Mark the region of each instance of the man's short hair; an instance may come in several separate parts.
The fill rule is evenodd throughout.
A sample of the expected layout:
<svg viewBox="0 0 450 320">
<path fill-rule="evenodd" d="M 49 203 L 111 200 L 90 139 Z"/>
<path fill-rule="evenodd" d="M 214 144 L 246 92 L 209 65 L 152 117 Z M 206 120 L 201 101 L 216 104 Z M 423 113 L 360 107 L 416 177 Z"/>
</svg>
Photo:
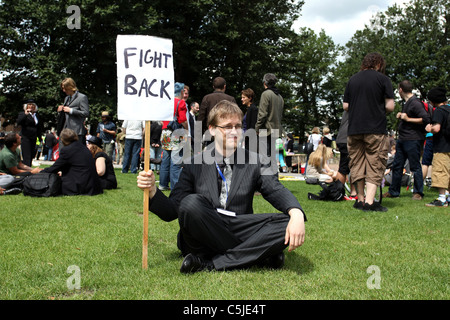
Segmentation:
<svg viewBox="0 0 450 320">
<path fill-rule="evenodd" d="M 70 145 L 72 142 L 77 141 L 78 141 L 78 135 L 71 129 L 66 128 L 61 131 L 60 138 L 64 146 Z"/>
<path fill-rule="evenodd" d="M 13 147 L 14 143 L 17 143 L 17 138 L 18 134 L 13 132 L 7 134 L 4 139 L 4 143 L 7 148 L 10 149 Z"/>
<path fill-rule="evenodd" d="M 193 109 L 191 108 L 195 107 L 196 104 L 198 104 L 198 102 L 193 101 L 195 102 L 191 102 L 189 106 L 189 109 Z"/>
<path fill-rule="evenodd" d="M 263 79 L 263 83 L 265 83 L 268 87 L 272 87 L 276 84 L 277 80 L 276 76 L 275 75 L 271 73 L 268 73 L 264 75 Z"/>
<path fill-rule="evenodd" d="M 385 60 L 381 54 L 374 52 L 376 53 L 370 53 L 365 56 L 362 62 L 361 66 L 361 70 L 373 69 L 383 73 L 385 72 L 386 64 Z M 379 65 L 380 69 L 376 70 Z"/>
<path fill-rule="evenodd" d="M 208 126 L 216 126 L 219 122 L 219 120 L 227 118 L 231 116 L 237 115 L 241 120 L 241 122 L 243 118 L 243 114 L 242 110 L 238 107 L 238 105 L 232 102 L 225 100 L 221 100 L 223 101 L 218 102 L 211 110 L 208 116 Z"/>
<path fill-rule="evenodd" d="M 222 77 L 216 77 L 213 81 L 213 88 L 215 89 L 219 89 L 221 90 L 225 88 L 226 84 L 226 80 Z"/>
<path fill-rule="evenodd" d="M 412 83 L 408 80 L 403 80 L 403 81 L 399 83 L 399 88 L 400 88 L 406 93 L 412 93 L 413 87 Z"/>
</svg>

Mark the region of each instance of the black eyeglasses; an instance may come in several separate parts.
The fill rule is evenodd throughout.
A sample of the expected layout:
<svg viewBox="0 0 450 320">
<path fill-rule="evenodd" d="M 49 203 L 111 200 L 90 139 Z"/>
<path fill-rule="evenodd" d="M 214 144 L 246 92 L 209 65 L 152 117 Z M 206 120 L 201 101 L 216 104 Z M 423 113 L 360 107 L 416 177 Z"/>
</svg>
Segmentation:
<svg viewBox="0 0 450 320">
<path fill-rule="evenodd" d="M 234 128 L 237 131 L 242 130 L 242 125 L 240 124 L 236 124 L 238 125 L 235 125 L 217 126 L 216 127 L 223 129 L 227 132 L 231 132 Z"/>
</svg>

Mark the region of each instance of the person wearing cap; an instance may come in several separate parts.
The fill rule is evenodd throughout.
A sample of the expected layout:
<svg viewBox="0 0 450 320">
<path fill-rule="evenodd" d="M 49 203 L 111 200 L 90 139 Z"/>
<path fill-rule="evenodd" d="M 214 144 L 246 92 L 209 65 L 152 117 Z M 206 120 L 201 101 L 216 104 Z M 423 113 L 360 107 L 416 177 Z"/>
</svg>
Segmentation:
<svg viewBox="0 0 450 320">
<path fill-rule="evenodd" d="M 63 105 L 58 106 L 58 123 L 57 134 L 60 135 L 62 129 L 71 129 L 77 134 L 79 142 L 85 145 L 85 140 L 86 130 L 84 124 L 87 117 L 89 117 L 89 105 L 87 96 L 78 91 L 75 81 L 71 78 L 65 78 L 61 83 L 61 90 L 67 95 Z"/>
<path fill-rule="evenodd" d="M 161 136 L 161 144 L 163 151 L 160 172 L 160 181 L 159 186 L 160 190 L 166 190 L 173 189 L 178 180 L 181 171 L 182 153 L 183 150 L 179 151 L 181 147 L 180 145 L 182 141 L 183 137 L 178 137 L 167 127 L 170 121 L 164 121 L 163 124 Z M 177 82 L 174 87 L 174 116 L 177 112 L 177 120 L 187 132 L 188 128 L 187 117 L 187 107 L 185 102 L 183 99 L 184 84 Z"/>
<path fill-rule="evenodd" d="M 103 144 L 102 148 L 109 157 L 113 159 L 113 154 L 115 145 L 114 140 L 115 142 L 116 130 L 116 126 L 111 120 L 110 115 L 108 111 L 103 111 L 101 115 L 101 120 L 102 122 L 98 124 L 96 134 L 97 132 L 97 136 L 101 139 Z"/>
<path fill-rule="evenodd" d="M 23 106 L 24 111 L 19 113 L 17 120 L 17 125 L 21 126 L 21 130 L 20 134 L 22 139 L 21 149 L 22 151 L 23 163 L 31 168 L 32 160 L 36 154 L 36 143 L 38 138 L 42 143 L 42 125 L 37 114 L 38 108 L 34 100 L 27 100 Z"/>
<path fill-rule="evenodd" d="M 444 132 L 449 125 L 450 127 L 449 118 L 450 108 L 446 94 L 446 89 L 441 87 L 435 87 L 430 89 L 426 97 L 434 108 L 431 124 L 426 125 L 425 131 L 433 133 L 433 140 L 432 183 L 432 187 L 437 188 L 439 192 L 439 197 L 430 203 L 426 204 L 426 206 L 437 207 L 447 207 L 450 199 L 446 193 L 450 188 L 450 139 L 444 135 Z"/>
<path fill-rule="evenodd" d="M 102 149 L 102 141 L 99 137 L 91 136 L 87 141 L 87 146 L 92 155 L 95 160 L 95 164 L 98 176 L 99 176 L 101 184 L 103 190 L 110 189 L 117 189 L 117 181 L 113 165 L 112 160 Z"/>
<path fill-rule="evenodd" d="M 100 180 L 97 173 L 94 159 L 86 146 L 78 142 L 78 136 L 74 130 L 68 129 L 66 128 L 61 131 L 60 140 L 64 146 L 61 150 L 58 158 L 51 167 L 46 168 L 41 172 L 56 173 L 61 175 L 62 189 L 62 195 L 95 195 L 103 193 Z"/>
</svg>

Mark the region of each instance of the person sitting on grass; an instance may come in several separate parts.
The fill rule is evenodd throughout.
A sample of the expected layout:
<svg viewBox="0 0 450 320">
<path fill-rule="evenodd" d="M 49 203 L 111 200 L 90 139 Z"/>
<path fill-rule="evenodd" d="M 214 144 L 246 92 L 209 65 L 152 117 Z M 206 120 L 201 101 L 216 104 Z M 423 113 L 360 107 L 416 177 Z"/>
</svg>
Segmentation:
<svg viewBox="0 0 450 320">
<path fill-rule="evenodd" d="M 17 194 L 22 192 L 22 189 L 14 187 L 10 187 L 12 186 L 15 179 L 13 176 L 0 172 L 0 195 L 8 195 Z"/>
<path fill-rule="evenodd" d="M 59 158 L 54 163 L 51 167 L 46 168 L 41 172 L 57 173 L 61 176 L 62 188 L 62 195 L 95 195 L 103 193 L 100 181 L 96 171 L 94 159 L 85 145 L 78 142 L 78 135 L 72 130 L 67 128 L 62 130 L 60 136 L 60 140 L 64 146 L 61 149 Z"/>
<path fill-rule="evenodd" d="M 194 156 L 189 163 L 184 164 L 178 182 L 168 197 L 156 187 L 154 171 L 140 172 L 137 178 L 137 187 L 149 193 L 149 210 L 165 221 L 178 219 L 180 227 L 178 246 L 184 257 L 180 272 L 185 273 L 192 273 L 204 270 L 227 270 L 255 265 L 279 269 L 284 265 L 284 249 L 289 245 L 289 252 L 302 245 L 305 239 L 305 215 L 296 197 L 279 182 L 276 166 L 267 167 L 268 159 L 264 156 L 243 148 L 237 148 L 242 136 L 242 110 L 234 103 L 223 100 L 213 107 L 208 116 L 208 130 L 215 140 L 201 154 Z M 259 191 L 265 199 L 282 213 L 269 213 L 253 214 L 253 198 L 255 191 Z"/>
<path fill-rule="evenodd" d="M 324 144 L 319 144 L 316 150 L 310 154 L 310 155 L 306 172 L 306 178 L 315 178 L 319 179 L 319 182 L 331 183 L 335 180 L 337 176 L 337 172 L 331 170 L 326 161 L 332 157 L 333 153 L 331 148 L 327 148 Z"/>
<path fill-rule="evenodd" d="M 23 163 L 21 159 L 22 158 L 20 150 L 21 140 L 21 136 L 16 133 L 8 133 L 5 138 L 5 147 L 1 150 L 0 155 L 0 172 L 3 173 L 15 176 L 26 176 L 40 172 L 42 169 L 38 167 L 34 168 L 28 166 Z"/>
<path fill-rule="evenodd" d="M 108 189 L 117 189 L 117 181 L 115 173 L 113 164 L 111 159 L 102 149 L 102 140 L 96 136 L 92 136 L 87 140 L 88 144 L 87 143 L 88 148 L 92 155 L 95 160 L 95 163 L 98 176 L 99 176 L 102 187 L 103 190 Z"/>
</svg>

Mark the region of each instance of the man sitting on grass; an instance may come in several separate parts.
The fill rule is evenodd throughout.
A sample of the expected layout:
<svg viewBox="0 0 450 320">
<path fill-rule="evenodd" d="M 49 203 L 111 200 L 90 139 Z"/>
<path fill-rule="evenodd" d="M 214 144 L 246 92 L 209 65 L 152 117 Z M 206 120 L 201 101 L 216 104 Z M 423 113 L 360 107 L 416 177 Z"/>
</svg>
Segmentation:
<svg viewBox="0 0 450 320">
<path fill-rule="evenodd" d="M 8 133 L 5 138 L 5 147 L 1 150 L 0 155 L 0 172 L 7 174 L 24 176 L 40 172 L 43 169 L 37 168 L 32 168 L 22 163 L 20 150 L 19 146 L 21 145 L 21 138 L 19 134 L 15 133 Z"/>
<path fill-rule="evenodd" d="M 40 172 L 42 169 L 38 167 L 32 168 L 22 163 L 20 150 L 19 146 L 21 145 L 21 136 L 16 133 L 8 133 L 5 138 L 5 147 L 0 152 L 0 195 L 13 195 L 22 192 L 22 185 L 24 177 Z"/>
<path fill-rule="evenodd" d="M 149 210 L 165 221 L 171 221 L 178 218 L 180 226 L 178 246 L 185 257 L 180 270 L 183 273 L 191 273 L 203 270 L 226 270 L 256 265 L 280 268 L 284 265 L 284 249 L 288 246 L 291 251 L 302 245 L 305 238 L 305 224 L 306 218 L 295 196 L 280 183 L 275 171 L 266 172 L 268 159 L 238 146 L 242 136 L 242 112 L 236 104 L 228 101 L 221 101 L 211 111 L 208 117 L 208 129 L 215 140 L 203 153 L 192 158 L 190 164 L 184 164 L 179 180 L 168 198 L 155 186 L 155 177 L 152 171 L 140 172 L 137 179 L 137 186 L 143 190 L 148 189 L 150 199 Z M 260 192 L 264 198 L 282 213 L 253 214 L 253 198 L 255 191 Z"/>
</svg>

